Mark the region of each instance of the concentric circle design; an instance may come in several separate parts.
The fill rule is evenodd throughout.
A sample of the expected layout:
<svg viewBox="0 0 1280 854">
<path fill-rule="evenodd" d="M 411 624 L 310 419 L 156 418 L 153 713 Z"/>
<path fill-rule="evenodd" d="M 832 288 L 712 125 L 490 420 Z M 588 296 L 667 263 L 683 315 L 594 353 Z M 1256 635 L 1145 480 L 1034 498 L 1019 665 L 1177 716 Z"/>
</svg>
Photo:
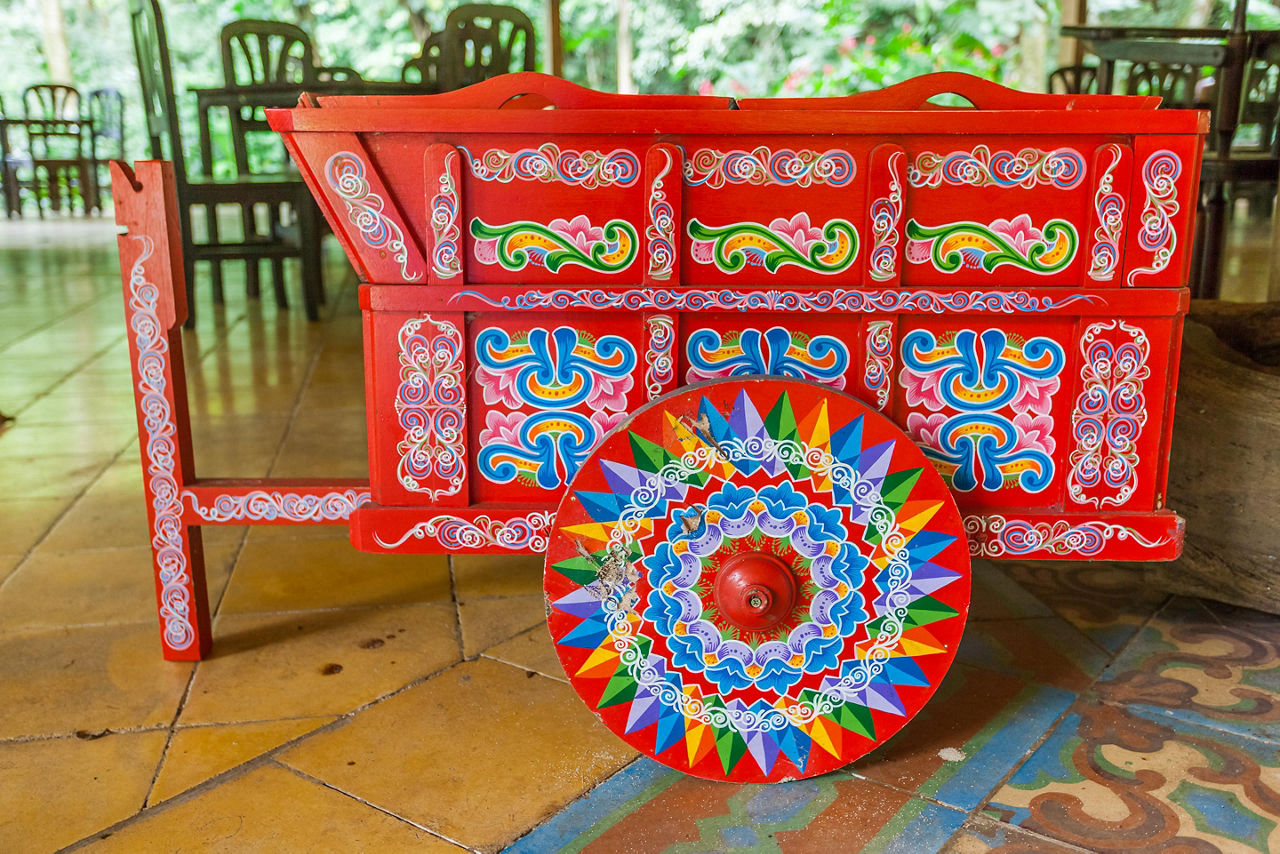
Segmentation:
<svg viewBox="0 0 1280 854">
<path fill-rule="evenodd" d="M 924 705 L 949 667 L 962 632 L 969 599 L 969 559 L 961 520 L 945 485 L 917 447 L 888 420 L 855 399 L 817 384 L 777 378 L 742 378 L 686 387 L 643 408 L 604 439 L 567 491 L 558 512 L 547 555 L 545 582 L 551 634 L 570 681 L 591 709 L 624 740 L 672 768 L 711 779 L 764 782 L 811 776 L 842 766 L 890 738 Z"/>
</svg>

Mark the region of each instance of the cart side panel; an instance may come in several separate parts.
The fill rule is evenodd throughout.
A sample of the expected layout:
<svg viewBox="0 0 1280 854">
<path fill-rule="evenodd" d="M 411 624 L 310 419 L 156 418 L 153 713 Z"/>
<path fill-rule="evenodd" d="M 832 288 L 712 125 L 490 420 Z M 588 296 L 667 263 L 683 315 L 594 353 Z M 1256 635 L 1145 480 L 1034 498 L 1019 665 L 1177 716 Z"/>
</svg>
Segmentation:
<svg viewBox="0 0 1280 854">
<path fill-rule="evenodd" d="M 1173 339 L 1173 318 L 1120 318 L 1082 317 L 1075 340 L 1072 375 L 1067 382 L 1071 406 L 1061 423 L 1068 448 L 1065 462 L 1066 508 L 1068 512 L 1154 509 L 1160 506 L 1158 495 L 1164 491 L 1158 479 L 1168 452 L 1166 444 L 1167 391 L 1176 378 L 1170 376 L 1171 354 L 1168 344 Z"/>
<path fill-rule="evenodd" d="M 1094 153 L 1090 181 L 1091 214 L 1085 236 L 1085 252 L 1089 281 L 1101 287 L 1113 287 L 1121 284 L 1127 240 L 1128 212 L 1131 206 L 1129 191 L 1131 186 L 1133 154 L 1131 145 L 1126 142 L 1112 141 L 1100 145 Z"/>
<path fill-rule="evenodd" d="M 873 138 L 845 135 L 816 140 L 813 136 L 770 134 L 731 136 L 701 136 L 685 141 L 682 239 L 686 241 L 681 257 L 683 282 L 692 285 L 778 284 L 849 285 L 861 283 L 864 265 L 866 172 Z"/>
<path fill-rule="evenodd" d="M 464 314 L 455 312 L 368 312 L 365 360 L 369 377 L 367 406 L 370 423 L 371 477 L 374 501 L 384 505 L 431 504 L 442 507 L 462 507 L 470 503 L 468 468 L 466 376 L 468 365 L 465 349 Z"/>
<path fill-rule="evenodd" d="M 660 363 L 661 340 L 651 345 L 652 336 L 675 334 L 660 323 L 648 323 L 640 312 L 526 313 L 499 312 L 477 314 L 469 323 L 469 354 L 474 366 L 468 381 L 472 459 L 472 496 L 474 501 L 554 501 L 579 469 L 602 436 L 650 398 L 649 385 L 665 388 L 673 381 Z M 650 363 L 650 351 L 659 352 Z"/>
<path fill-rule="evenodd" d="M 899 360 L 893 418 L 925 451 L 966 511 L 989 507 L 1060 507 L 1066 448 L 1070 434 L 1068 388 L 1073 355 L 1074 318 L 937 317 L 907 316 L 900 319 L 896 354 Z"/>
</svg>

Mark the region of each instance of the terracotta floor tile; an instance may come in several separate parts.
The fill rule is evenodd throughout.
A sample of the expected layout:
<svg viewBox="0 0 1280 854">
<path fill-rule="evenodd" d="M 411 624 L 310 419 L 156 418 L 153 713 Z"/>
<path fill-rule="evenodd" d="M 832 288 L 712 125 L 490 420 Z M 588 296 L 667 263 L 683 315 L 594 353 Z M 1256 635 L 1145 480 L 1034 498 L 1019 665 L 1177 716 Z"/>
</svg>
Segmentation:
<svg viewBox="0 0 1280 854">
<path fill-rule="evenodd" d="M 6 460 L 50 453 L 77 453 L 111 455 L 118 454 L 133 436 L 137 435 L 136 423 L 104 427 L 100 425 L 74 423 L 56 424 L 27 424 L 24 419 L 19 419 L 0 432 L 0 463 Z M 10 382 L 6 375 L 5 384 Z"/>
<path fill-rule="evenodd" d="M 957 653 L 957 661 L 1010 674 L 1025 680 L 1077 691 L 1087 688 L 1109 663 L 1110 657 L 1077 629 L 1059 617 L 1011 620 L 998 620 L 973 623 L 968 626 Z"/>
<path fill-rule="evenodd" d="M 0 586 L 15 571 L 20 563 L 25 559 L 25 555 L 15 554 L 0 554 Z"/>
<path fill-rule="evenodd" d="M 1088 849 L 1162 851 L 1198 844 L 1198 850 L 1274 851 L 1280 842 L 1280 753 L 1274 745 L 1179 721 L 1149 710 L 1127 709 L 1103 703 L 1079 702 L 1050 737 L 991 798 L 983 811 L 990 817 Z"/>
<path fill-rule="evenodd" d="M 114 454 L 95 453 L 67 454 L 17 458 L 5 460 L 5 499 L 47 498 L 52 497 L 74 497 L 95 481 L 111 462 Z"/>
<path fill-rule="evenodd" d="M 273 475 L 293 477 L 368 477 L 368 459 L 365 412 L 362 408 L 308 413 L 306 418 L 300 418 L 291 428 Z"/>
<path fill-rule="evenodd" d="M 62 552 L 41 548 L 0 588 L 0 624 L 10 630 L 24 630 L 117 623 L 146 623 L 154 626 L 157 619 L 153 560 L 150 545 L 128 548 L 92 549 Z M 205 546 L 206 584 L 215 602 L 227 582 L 237 548 L 234 543 L 210 543 Z"/>
<path fill-rule="evenodd" d="M 17 414 L 24 424 L 60 424 L 73 423 L 91 425 L 102 425 L 102 429 L 115 433 L 120 428 L 131 424 L 136 427 L 136 412 L 133 398 L 126 392 L 121 394 L 95 398 L 49 395 L 40 398 Z"/>
<path fill-rule="evenodd" d="M 137 546 L 150 542 L 149 525 L 141 464 L 137 458 L 130 456 L 111 465 L 67 511 L 50 533 L 42 548 L 58 551 L 68 551 L 83 547 L 86 542 L 100 548 Z"/>
<path fill-rule="evenodd" d="M 0 850 L 11 852 L 54 851 L 134 815 L 147 794 L 167 738 L 167 730 L 137 733 L 119 733 L 95 739 L 65 738 L 27 742 L 0 742 L 0 803 L 5 804 L 0 818 Z"/>
<path fill-rule="evenodd" d="M 86 849 L 93 852 L 157 852 L 181 849 L 232 854 L 281 851 L 334 852 L 417 852 L 457 854 L 461 849 L 392 816 L 275 765 L 268 765 L 186 798 L 161 804 L 142 813 L 137 819 Z"/>
<path fill-rule="evenodd" d="M 71 734 L 77 731 L 95 732 L 170 725 L 190 679 L 192 664 L 162 661 L 159 629 L 154 624 L 128 625 L 0 634 L 0 686 L 4 686 L 4 701 L 0 703 L 0 739 Z"/>
<path fill-rule="evenodd" d="M 445 603 L 269 615 L 229 615 L 215 619 L 213 656 L 200 664 L 179 722 L 183 724 L 224 723 L 344 714 L 395 691 L 460 659 L 453 605 Z"/>
<path fill-rule="evenodd" d="M 360 713 L 345 727 L 310 738 L 281 755 L 281 760 L 339 789 L 437 831 L 468 846 L 491 851 L 557 811 L 631 760 L 636 754 L 601 725 L 568 686 L 497 662 L 482 659 L 462 664 L 414 688 Z"/>
<path fill-rule="evenodd" d="M 976 807 L 987 793 L 1024 757 L 1073 701 L 1074 694 L 1056 688 L 1028 683 L 1006 674 L 958 665 L 952 668 L 923 710 L 889 741 L 845 769 L 850 772 L 966 810 Z"/>
<path fill-rule="evenodd" d="M 487 650 L 484 655 L 489 658 L 539 673 L 545 676 L 562 681 L 568 681 L 549 633 L 544 625 L 539 625 Z"/>
<path fill-rule="evenodd" d="M 1280 619 L 1244 609 L 1176 598 L 1144 628 L 1108 669 L 1096 687 L 1099 697 L 1110 702 L 1155 709 L 1175 718 L 1280 743 Z"/>
<path fill-rule="evenodd" d="M 326 527 L 329 537 L 310 537 L 299 539 L 259 538 L 257 529 L 250 531 L 221 605 L 220 614 L 254 613 L 447 601 L 451 598 L 447 557 L 440 555 L 375 555 L 355 550 L 345 529 Z"/>
<path fill-rule="evenodd" d="M 453 555 L 452 562 L 458 598 L 463 601 L 479 597 L 492 596 L 541 595 L 543 590 L 543 557 L 538 555 L 472 554 Z"/>
<path fill-rule="evenodd" d="M 183 727 L 175 731 L 148 799 L 149 805 L 157 804 L 270 751 L 285 743 L 322 727 L 336 719 L 331 717 L 255 722 L 221 726 Z"/>
<path fill-rule="evenodd" d="M 46 498 L 38 499 L 0 500 L 0 553 L 24 554 L 44 537 L 57 519 L 66 509 L 69 503 L 68 498 Z"/>
<path fill-rule="evenodd" d="M 458 608 L 464 656 L 470 658 L 532 627 L 545 623 L 545 600 L 540 594 L 518 596 L 475 599 L 459 602 Z"/>
</svg>

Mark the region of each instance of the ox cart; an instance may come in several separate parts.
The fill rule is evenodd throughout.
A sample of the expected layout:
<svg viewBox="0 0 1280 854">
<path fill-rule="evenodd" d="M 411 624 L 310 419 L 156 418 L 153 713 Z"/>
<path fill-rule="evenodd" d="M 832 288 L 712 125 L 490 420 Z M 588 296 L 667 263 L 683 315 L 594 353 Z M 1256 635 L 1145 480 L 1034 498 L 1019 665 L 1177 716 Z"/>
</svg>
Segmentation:
<svg viewBox="0 0 1280 854">
<path fill-rule="evenodd" d="M 877 92 L 833 99 L 737 101 L 697 97 L 605 95 L 529 72 L 437 96 L 313 97 L 269 114 L 361 280 L 370 480 L 207 480 L 193 474 L 178 329 L 186 314 L 172 184 L 164 162 L 115 169 L 121 256 L 165 657 L 200 658 L 211 644 L 199 529 L 226 524 L 348 524 L 355 547 L 371 552 L 544 553 L 548 627 L 571 684 L 603 722 L 634 747 L 679 770 L 716 779 L 774 782 L 838 768 L 891 737 L 927 702 L 953 659 L 968 611 L 970 558 L 1168 560 L 1180 554 L 1183 524 L 1163 501 L 1205 116 L 1157 109 L 1155 98 L 1026 95 L 960 74 L 934 74 Z M 963 108 L 931 103 L 940 93 L 961 95 Z"/>
</svg>

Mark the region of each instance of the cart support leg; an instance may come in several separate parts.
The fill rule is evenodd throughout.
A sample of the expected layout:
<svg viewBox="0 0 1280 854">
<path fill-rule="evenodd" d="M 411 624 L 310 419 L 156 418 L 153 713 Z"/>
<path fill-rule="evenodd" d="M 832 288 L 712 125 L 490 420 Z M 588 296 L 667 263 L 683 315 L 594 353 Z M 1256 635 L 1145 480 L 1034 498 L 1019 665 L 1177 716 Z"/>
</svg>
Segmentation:
<svg viewBox="0 0 1280 854">
<path fill-rule="evenodd" d="M 194 481 L 180 328 L 187 314 L 176 194 L 171 164 L 156 161 L 136 163 L 136 173 L 119 161 L 111 164 L 117 223 L 123 228 L 119 240 L 122 278 L 158 608 L 164 657 L 170 660 L 196 660 L 207 654 L 212 640 L 200 529 L 185 524 L 181 496 L 185 485 Z"/>
</svg>

